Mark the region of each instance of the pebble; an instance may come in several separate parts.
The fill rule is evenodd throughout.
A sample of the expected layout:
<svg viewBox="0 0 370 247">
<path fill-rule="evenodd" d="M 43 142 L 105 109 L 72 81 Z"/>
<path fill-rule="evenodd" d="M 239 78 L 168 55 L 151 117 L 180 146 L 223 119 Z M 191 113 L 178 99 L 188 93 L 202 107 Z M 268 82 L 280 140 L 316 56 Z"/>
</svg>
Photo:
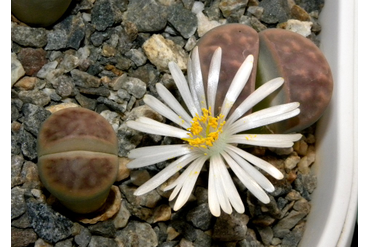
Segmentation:
<svg viewBox="0 0 370 247">
<path fill-rule="evenodd" d="M 137 221 L 132 221 L 128 223 L 128 224 L 122 231 L 118 232 L 117 233 L 116 237 L 123 243 L 125 243 L 125 247 L 140 247 L 138 246 L 154 247 L 158 245 L 158 240 L 156 235 L 150 224 Z"/>
<path fill-rule="evenodd" d="M 209 209 L 208 203 L 203 203 L 189 211 L 186 216 L 187 221 L 191 222 L 193 226 L 202 230 L 206 230 L 210 229 L 213 217 Z"/>
<path fill-rule="evenodd" d="M 150 61 L 152 63 L 156 66 L 158 70 L 163 71 L 168 71 L 168 63 L 171 61 L 176 62 L 180 68 L 180 69 L 185 70 L 187 66 L 187 54 L 182 48 L 175 44 L 172 40 L 166 39 L 160 34 L 154 34 L 146 41 L 144 43 L 142 47 L 146 55 Z"/>
<path fill-rule="evenodd" d="M 225 18 L 232 17 L 236 17 L 236 19 L 239 19 L 241 15 L 243 15 L 244 12 L 248 2 L 247 1 L 231 0 L 221 0 L 219 4 L 219 7 L 222 13 Z"/>
<path fill-rule="evenodd" d="M 112 238 L 108 238 L 100 236 L 92 236 L 90 241 L 88 247 L 118 247 L 118 246 L 117 242 L 113 239 Z"/>
<path fill-rule="evenodd" d="M 37 73 L 47 62 L 46 55 L 46 51 L 40 48 L 35 49 L 33 48 L 23 48 L 18 54 L 18 59 L 21 63 L 25 71 L 25 74 L 29 76 L 33 76 L 37 74 Z"/>
<path fill-rule="evenodd" d="M 278 0 L 272 0 L 268 1 L 261 1 L 259 5 L 259 6 L 263 8 L 263 12 L 261 17 L 260 20 L 265 23 L 269 24 L 273 24 L 285 22 L 288 20 L 288 15 L 284 8 L 283 3 L 282 1 Z"/>
<path fill-rule="evenodd" d="M 80 44 L 83 39 L 85 35 L 85 25 L 81 15 L 71 15 L 67 17 L 61 22 L 54 26 L 52 31 L 48 32 L 47 37 L 47 44 L 44 49 L 47 50 L 58 50 L 66 48 L 72 48 L 76 50 L 80 47 Z"/>
<path fill-rule="evenodd" d="M 73 224 L 69 219 L 62 215 L 56 212 L 50 207 L 42 203 L 37 202 L 33 200 L 28 200 L 27 205 L 28 212 L 30 219 L 31 224 L 37 235 L 48 242 L 55 243 L 66 238 L 70 236 L 72 232 L 71 231 Z"/>
<path fill-rule="evenodd" d="M 11 56 L 11 86 L 13 86 L 21 77 L 25 75 L 25 71 L 22 65 L 18 59 L 16 54 L 14 53 L 12 53 Z"/>
<path fill-rule="evenodd" d="M 74 235 L 74 240 L 78 246 L 84 247 L 88 246 L 89 243 L 91 239 L 92 235 L 88 229 L 84 227 L 83 227 L 79 233 L 75 237 Z"/>
<path fill-rule="evenodd" d="M 39 130 L 42 124 L 51 114 L 41 106 L 29 103 L 25 103 L 22 107 L 22 109 L 21 110 L 24 116 L 24 120 L 23 124 L 25 129 L 33 134 L 33 135 L 38 136 Z"/>
<path fill-rule="evenodd" d="M 32 228 L 24 229 L 20 229 L 13 227 L 11 227 L 11 246 L 14 247 L 26 247 L 30 245 L 31 244 L 35 243 L 37 239 L 37 235 Z"/>
<path fill-rule="evenodd" d="M 26 205 L 24 195 L 24 189 L 23 189 L 19 187 L 14 187 L 11 191 L 11 219 L 14 219 L 22 215 L 26 210 Z"/>
<path fill-rule="evenodd" d="M 179 4 L 175 4 L 170 7 L 168 11 L 169 13 L 168 18 L 168 22 L 179 32 L 181 36 L 187 39 L 191 37 L 195 32 L 197 28 L 197 18 L 195 14 L 188 9 L 184 8 L 183 5 Z"/>
<path fill-rule="evenodd" d="M 167 14 L 168 16 L 167 7 L 155 1 L 137 0 L 135 1 L 130 1 L 127 7 L 127 11 L 124 12 L 123 17 L 123 22 L 130 22 L 134 23 L 137 28 L 138 32 L 157 32 L 165 28 L 167 21 Z"/>
<path fill-rule="evenodd" d="M 285 29 L 299 34 L 305 37 L 307 37 L 311 34 L 311 30 L 313 23 L 309 21 L 301 21 L 293 19 L 289 19 L 284 27 Z"/>
<path fill-rule="evenodd" d="M 42 79 L 45 79 L 49 73 L 51 73 L 58 65 L 59 64 L 58 61 L 54 60 L 55 61 L 52 61 L 44 65 L 38 72 L 36 76 Z"/>
<path fill-rule="evenodd" d="M 36 83 L 38 79 L 39 78 L 26 76 L 19 80 L 14 84 L 14 88 L 21 90 L 31 90 L 35 88 Z"/>
<path fill-rule="evenodd" d="M 106 220 L 108 221 L 99 222 L 95 224 L 88 226 L 88 228 L 91 234 L 93 235 L 97 235 L 109 238 L 115 237 L 116 229 L 112 220 Z"/>
<path fill-rule="evenodd" d="M 247 226 L 249 219 L 247 215 L 234 212 L 232 214 L 228 214 L 222 213 L 220 217 L 217 218 L 213 229 L 212 238 L 219 241 L 236 241 L 241 240 L 245 238 L 247 233 Z"/>
<path fill-rule="evenodd" d="M 21 172 L 24 161 L 23 157 L 20 155 L 12 155 L 11 158 L 11 186 L 12 188 L 23 183 L 21 176 Z"/>
<path fill-rule="evenodd" d="M 117 214 L 118 215 L 115 215 L 113 219 L 113 223 L 116 229 L 120 229 L 124 227 L 128 224 L 129 219 L 131 215 L 129 211 L 123 202 L 122 202 L 119 210 Z"/>
<path fill-rule="evenodd" d="M 131 59 L 134 64 L 138 67 L 139 67 L 145 64 L 147 60 L 147 58 L 141 49 L 130 49 L 129 51 L 125 53 L 125 57 L 126 56 Z"/>
<path fill-rule="evenodd" d="M 94 7 L 92 8 L 91 15 L 91 23 L 95 26 L 96 30 L 101 31 L 103 31 L 110 27 L 115 23 L 119 23 L 120 19 L 120 17 L 122 14 L 115 4 L 115 2 L 114 1 L 106 0 L 98 0 L 94 3 Z"/>
<path fill-rule="evenodd" d="M 27 47 L 31 47 L 40 48 L 44 47 L 47 43 L 47 33 L 46 29 L 42 28 L 35 28 L 26 26 L 16 25 L 12 25 L 11 32 L 11 37 L 12 41 L 22 46 Z"/>
<path fill-rule="evenodd" d="M 135 97 L 135 98 L 139 99 L 143 97 L 146 92 L 147 85 L 141 80 L 137 78 L 133 77 L 126 77 L 123 82 L 122 87 L 122 89 L 128 90 L 126 91 Z"/>
<path fill-rule="evenodd" d="M 37 90 L 33 90 L 31 91 L 21 91 L 18 95 L 19 98 L 25 103 L 31 103 L 35 105 L 42 106 L 43 106 L 47 105 L 50 101 L 51 100 L 49 96 L 45 92 Z"/>
<path fill-rule="evenodd" d="M 197 33 L 199 37 L 202 37 L 205 33 L 214 28 L 220 25 L 221 25 L 221 23 L 215 20 L 211 20 L 206 16 L 204 15 L 202 11 L 204 8 L 204 7 L 203 3 L 199 2 L 195 2 L 193 6 L 192 11 L 196 15 L 198 22 Z"/>
<path fill-rule="evenodd" d="M 91 75 L 86 72 L 81 71 L 76 69 L 73 69 L 71 72 L 70 71 L 71 75 L 74 80 L 75 85 L 87 88 L 92 87 L 92 88 L 96 88 L 100 86 L 101 82 L 97 77 Z"/>
</svg>

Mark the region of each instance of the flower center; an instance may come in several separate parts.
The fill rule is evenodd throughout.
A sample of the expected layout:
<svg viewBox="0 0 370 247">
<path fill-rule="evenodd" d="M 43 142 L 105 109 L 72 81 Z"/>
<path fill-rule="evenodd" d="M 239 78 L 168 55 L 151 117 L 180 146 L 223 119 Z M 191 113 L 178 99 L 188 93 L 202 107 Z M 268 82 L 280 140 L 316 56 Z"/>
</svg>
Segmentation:
<svg viewBox="0 0 370 247">
<path fill-rule="evenodd" d="M 216 117 L 210 116 L 210 110 L 203 108 L 202 109 L 203 116 L 199 116 L 198 114 L 192 119 L 192 123 L 191 127 L 187 129 L 190 133 L 188 134 L 190 138 L 184 138 L 183 140 L 187 141 L 191 146 L 201 148 L 208 149 L 213 146 L 216 141 L 218 140 L 219 136 L 222 132 L 222 128 L 225 123 L 223 114 Z"/>
</svg>

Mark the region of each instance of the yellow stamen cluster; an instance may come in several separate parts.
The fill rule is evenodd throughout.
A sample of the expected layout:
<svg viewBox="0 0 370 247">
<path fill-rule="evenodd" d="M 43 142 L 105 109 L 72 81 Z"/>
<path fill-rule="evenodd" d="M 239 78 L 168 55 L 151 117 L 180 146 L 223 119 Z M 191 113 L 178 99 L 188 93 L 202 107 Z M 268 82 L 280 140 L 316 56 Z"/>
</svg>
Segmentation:
<svg viewBox="0 0 370 247">
<path fill-rule="evenodd" d="M 219 138 L 219 134 L 222 133 L 222 128 L 225 123 L 224 116 L 220 115 L 216 117 L 210 116 L 210 110 L 203 108 L 202 111 L 202 116 L 196 115 L 192 120 L 192 124 L 190 128 L 188 128 L 189 134 L 189 138 L 184 138 L 183 140 L 187 141 L 191 146 L 205 148 L 212 147 L 214 142 Z"/>
</svg>

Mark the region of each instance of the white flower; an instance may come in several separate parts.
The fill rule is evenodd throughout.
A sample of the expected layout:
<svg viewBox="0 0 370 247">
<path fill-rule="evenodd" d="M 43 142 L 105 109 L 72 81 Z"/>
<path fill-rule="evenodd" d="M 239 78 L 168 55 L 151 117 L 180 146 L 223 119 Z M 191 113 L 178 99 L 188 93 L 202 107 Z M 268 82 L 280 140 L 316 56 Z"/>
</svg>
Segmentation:
<svg viewBox="0 0 370 247">
<path fill-rule="evenodd" d="M 234 77 L 225 98 L 219 114 L 215 116 L 214 108 L 221 63 L 221 48 L 216 49 L 211 61 L 206 92 L 203 85 L 198 50 L 196 46 L 188 64 L 188 82 L 177 65 L 170 61 L 169 68 L 178 89 L 189 111 L 186 111 L 169 91 L 160 83 L 156 84 L 157 91 L 166 105 L 151 95 L 144 95 L 144 102 L 154 110 L 175 123 L 180 127 L 171 126 L 142 116 L 134 121 L 128 121 L 126 125 L 136 130 L 152 134 L 174 137 L 184 140 L 184 144 L 143 147 L 132 150 L 128 156 L 132 160 L 127 167 L 131 169 L 143 167 L 170 159 L 178 158 L 135 191 L 135 195 L 142 195 L 158 187 L 176 173 L 182 171 L 181 175 L 171 184 L 167 186 L 165 190 L 173 189 L 169 200 L 177 199 L 174 206 L 174 210 L 178 210 L 187 202 L 199 174 L 205 162 L 209 160 L 208 201 L 211 213 L 215 216 L 220 216 L 222 210 L 226 213 L 231 214 L 233 208 L 239 213 L 244 213 L 244 205 L 228 171 L 228 167 L 232 169 L 235 174 L 251 193 L 264 203 L 269 203 L 270 199 L 265 191 L 274 192 L 274 186 L 255 166 L 263 170 L 276 179 L 282 179 L 283 175 L 277 168 L 262 159 L 252 155 L 236 146 L 239 144 L 244 144 L 268 147 L 286 148 L 292 146 L 294 142 L 301 138 L 301 134 L 239 134 L 248 130 L 290 118 L 299 114 L 299 103 L 295 102 L 271 107 L 243 116 L 255 105 L 282 85 L 284 80 L 280 78 L 273 79 L 257 89 L 238 106 L 229 117 L 229 111 L 247 82 L 253 67 L 253 56 L 249 55 L 245 60 Z"/>
</svg>

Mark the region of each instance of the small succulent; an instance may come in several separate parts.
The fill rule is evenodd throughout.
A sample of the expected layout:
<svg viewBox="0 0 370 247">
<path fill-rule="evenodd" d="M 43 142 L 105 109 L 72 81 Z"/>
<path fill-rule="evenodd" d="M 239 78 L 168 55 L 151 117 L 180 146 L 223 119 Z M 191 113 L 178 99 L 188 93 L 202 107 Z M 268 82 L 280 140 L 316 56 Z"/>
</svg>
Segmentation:
<svg viewBox="0 0 370 247">
<path fill-rule="evenodd" d="M 256 87 L 261 86 L 267 80 L 277 77 L 283 77 L 285 81 L 284 86 L 274 94 L 269 96 L 254 109 L 258 110 L 270 105 L 275 105 L 295 101 L 300 102 L 301 114 L 293 118 L 277 123 L 268 126 L 269 131 L 276 133 L 283 133 L 295 131 L 300 131 L 314 124 L 322 115 L 328 106 L 331 99 L 333 88 L 333 80 L 330 67 L 325 57 L 318 47 L 313 42 L 299 34 L 289 31 L 281 29 L 267 29 L 259 33 L 260 46 L 257 70 Z"/>
<path fill-rule="evenodd" d="M 105 202 L 112 186 L 116 179 L 118 170 L 118 147 L 116 134 L 110 124 L 100 114 L 84 108 L 66 108 L 52 114 L 43 124 L 40 130 L 38 141 L 38 167 L 40 179 L 47 190 L 57 198 L 62 204 L 73 212 L 85 214 L 93 212 L 99 209 Z"/>
<path fill-rule="evenodd" d="M 14 16 L 19 20 L 31 26 L 49 27 L 58 21 L 63 15 L 67 10 L 72 0 L 11 0 L 11 11 Z"/>
</svg>

